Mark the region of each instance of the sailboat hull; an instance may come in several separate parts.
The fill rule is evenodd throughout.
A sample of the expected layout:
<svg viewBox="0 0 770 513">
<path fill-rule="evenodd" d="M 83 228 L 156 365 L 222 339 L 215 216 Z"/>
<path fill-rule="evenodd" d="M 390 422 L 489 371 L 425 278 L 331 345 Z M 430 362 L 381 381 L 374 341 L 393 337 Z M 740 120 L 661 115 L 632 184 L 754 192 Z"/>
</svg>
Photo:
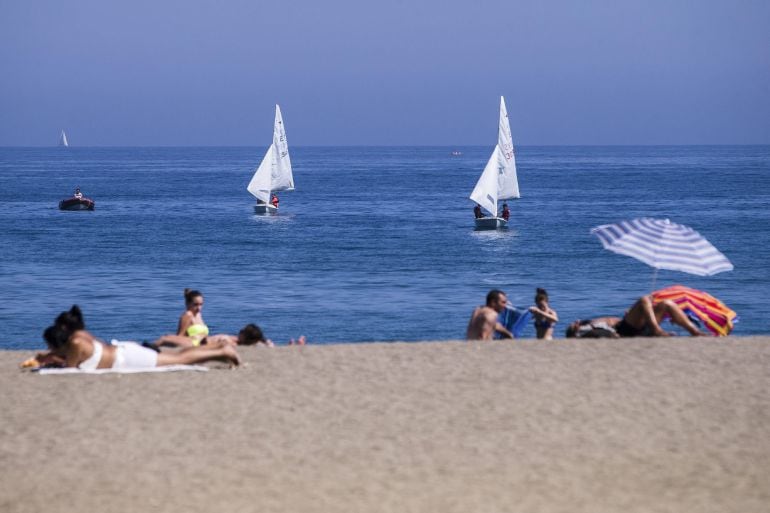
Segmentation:
<svg viewBox="0 0 770 513">
<path fill-rule="evenodd" d="M 278 213 L 278 209 L 272 205 L 266 204 L 258 204 L 254 206 L 254 210 L 255 214 L 260 215 L 273 215 Z"/>
<path fill-rule="evenodd" d="M 497 217 L 485 217 L 475 219 L 475 230 L 489 230 L 502 229 L 507 228 L 507 220 Z"/>
<path fill-rule="evenodd" d="M 89 210 L 94 210 L 95 206 L 95 202 L 93 200 L 86 198 L 77 198 L 73 197 L 60 201 L 59 206 L 60 210 L 70 211 Z"/>
</svg>

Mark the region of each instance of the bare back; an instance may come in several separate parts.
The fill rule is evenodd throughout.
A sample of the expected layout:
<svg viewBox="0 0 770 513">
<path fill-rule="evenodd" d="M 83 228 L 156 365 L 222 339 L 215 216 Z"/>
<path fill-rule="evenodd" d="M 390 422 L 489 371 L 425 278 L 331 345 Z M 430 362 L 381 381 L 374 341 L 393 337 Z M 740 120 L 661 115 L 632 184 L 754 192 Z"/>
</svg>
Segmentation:
<svg viewBox="0 0 770 513">
<path fill-rule="evenodd" d="M 466 339 L 471 340 L 492 340 L 495 330 L 498 318 L 498 314 L 494 309 L 487 306 L 481 306 L 476 308 L 473 312 L 467 328 Z"/>
</svg>

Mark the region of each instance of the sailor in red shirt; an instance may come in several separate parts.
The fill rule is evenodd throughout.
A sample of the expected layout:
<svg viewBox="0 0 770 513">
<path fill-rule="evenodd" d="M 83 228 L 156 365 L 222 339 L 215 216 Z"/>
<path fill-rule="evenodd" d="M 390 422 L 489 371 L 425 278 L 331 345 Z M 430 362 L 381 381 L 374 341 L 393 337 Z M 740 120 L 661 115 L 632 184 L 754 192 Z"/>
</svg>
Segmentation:
<svg viewBox="0 0 770 513">
<path fill-rule="evenodd" d="M 279 200 L 276 194 L 272 194 L 271 200 L 271 204 L 277 209 L 279 204 Z"/>
<path fill-rule="evenodd" d="M 509 208 L 507 204 L 508 203 L 503 203 L 502 209 L 501 216 L 505 221 L 509 221 L 510 212 Z"/>
</svg>

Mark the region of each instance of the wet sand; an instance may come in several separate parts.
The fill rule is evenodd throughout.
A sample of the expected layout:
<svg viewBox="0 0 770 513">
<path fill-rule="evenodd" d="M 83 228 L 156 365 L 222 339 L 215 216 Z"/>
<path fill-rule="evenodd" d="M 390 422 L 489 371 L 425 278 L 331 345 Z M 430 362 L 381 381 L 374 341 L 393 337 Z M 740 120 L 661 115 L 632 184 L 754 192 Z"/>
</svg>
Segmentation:
<svg viewBox="0 0 770 513">
<path fill-rule="evenodd" d="M 770 497 L 770 337 L 698 339 L 668 339 L 486 342 L 392 343 L 242 349 L 245 367 L 232 371 L 213 365 L 208 373 L 41 376 L 17 369 L 32 352 L 0 352 L 0 512 L 106 512 L 166 511 L 355 512 L 767 512 Z"/>
</svg>

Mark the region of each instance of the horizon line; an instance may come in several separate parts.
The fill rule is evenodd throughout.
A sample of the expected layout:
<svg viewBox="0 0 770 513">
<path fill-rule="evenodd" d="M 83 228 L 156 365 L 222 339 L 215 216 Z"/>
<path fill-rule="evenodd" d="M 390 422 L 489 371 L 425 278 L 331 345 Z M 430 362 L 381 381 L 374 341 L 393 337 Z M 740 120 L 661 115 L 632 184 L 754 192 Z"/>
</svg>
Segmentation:
<svg viewBox="0 0 770 513">
<path fill-rule="evenodd" d="M 270 145 L 89 145 L 77 146 L 69 145 L 65 147 L 54 145 L 0 145 L 1 149 L 61 149 L 65 151 L 72 149 L 113 148 L 246 148 L 262 148 Z M 713 147 L 756 146 L 770 146 L 770 142 L 766 143 L 708 143 L 674 144 L 628 143 L 599 144 L 595 143 L 587 144 L 515 144 L 514 148 L 547 147 L 691 147 L 695 146 L 702 147 L 709 146 Z M 493 147 L 493 144 L 459 144 L 455 145 L 437 144 L 395 144 L 391 145 L 373 144 L 320 145 L 316 144 L 298 144 L 291 147 L 296 148 L 463 148 L 476 147 L 480 148 Z"/>
</svg>

